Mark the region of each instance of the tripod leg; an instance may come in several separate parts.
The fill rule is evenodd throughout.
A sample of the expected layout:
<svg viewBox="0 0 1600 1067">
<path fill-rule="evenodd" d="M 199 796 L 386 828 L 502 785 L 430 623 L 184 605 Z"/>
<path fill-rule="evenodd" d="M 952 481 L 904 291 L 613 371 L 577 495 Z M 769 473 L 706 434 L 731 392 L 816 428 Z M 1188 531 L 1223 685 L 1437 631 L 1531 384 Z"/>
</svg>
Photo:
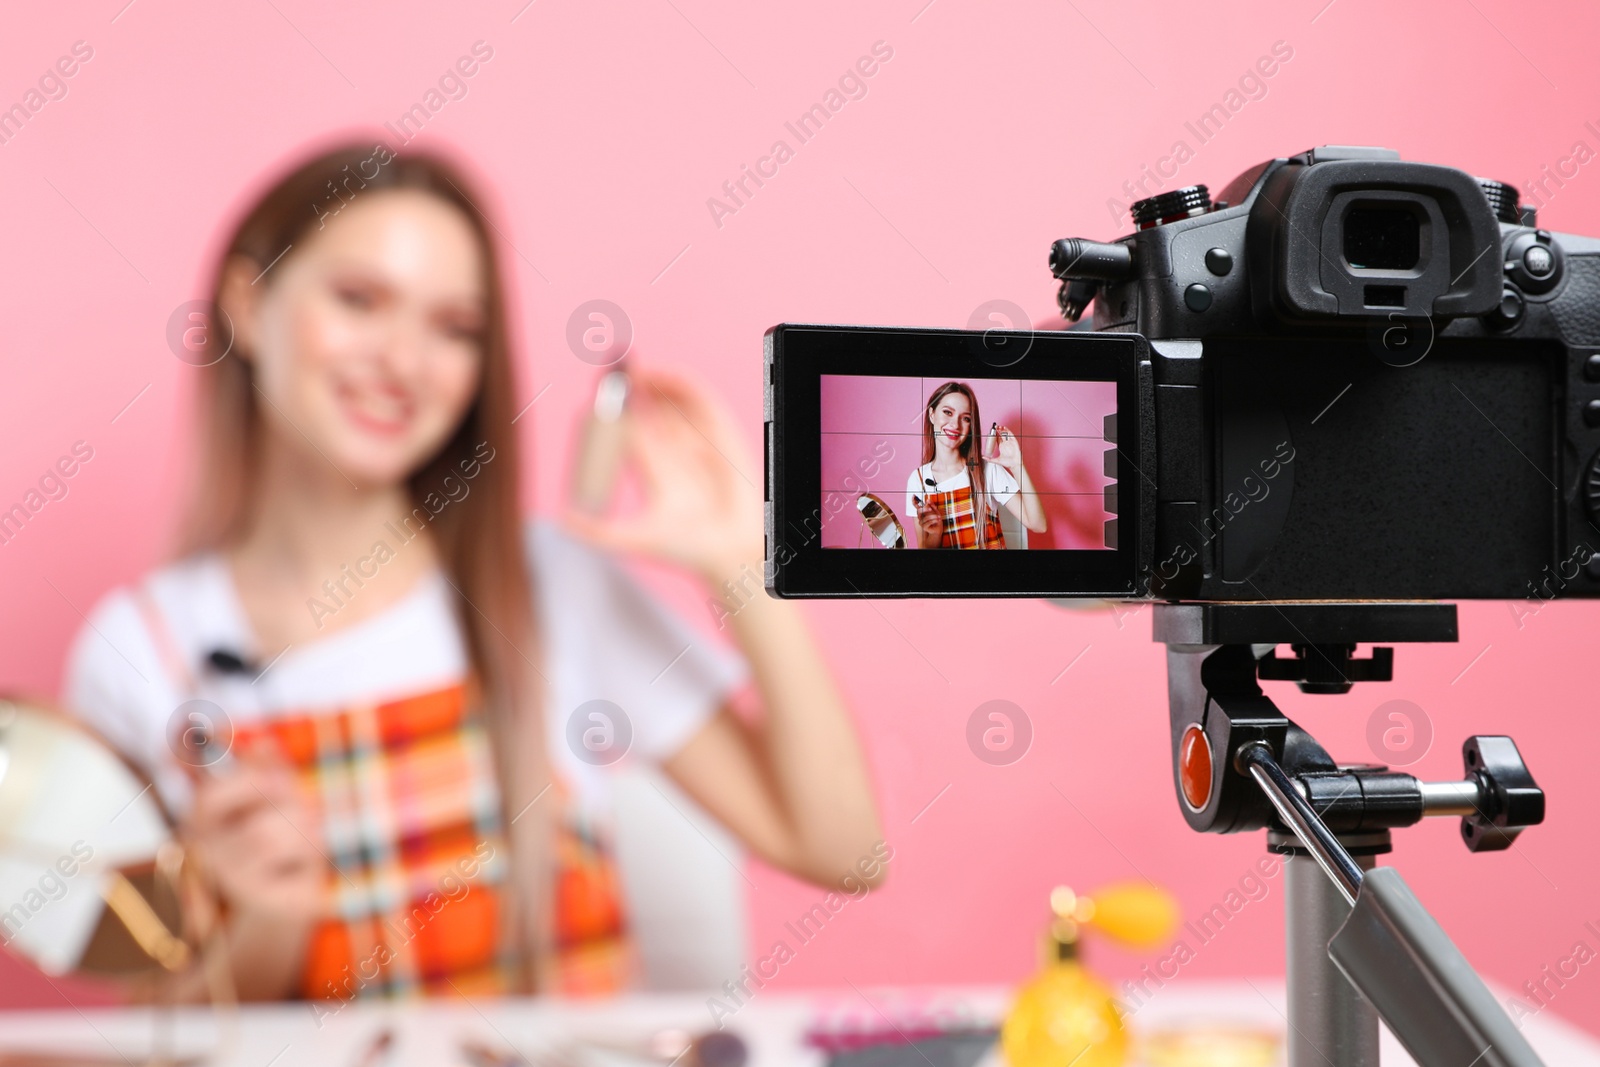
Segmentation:
<svg viewBox="0 0 1600 1067">
<path fill-rule="evenodd" d="M 1286 931 L 1289 1067 L 1379 1067 L 1378 1015 L 1349 982 L 1328 955 L 1328 943 L 1351 913 L 1351 904 L 1308 854 L 1286 857 Z M 1372 869 L 1372 857 L 1360 857 L 1356 860 L 1364 870 Z"/>
</svg>

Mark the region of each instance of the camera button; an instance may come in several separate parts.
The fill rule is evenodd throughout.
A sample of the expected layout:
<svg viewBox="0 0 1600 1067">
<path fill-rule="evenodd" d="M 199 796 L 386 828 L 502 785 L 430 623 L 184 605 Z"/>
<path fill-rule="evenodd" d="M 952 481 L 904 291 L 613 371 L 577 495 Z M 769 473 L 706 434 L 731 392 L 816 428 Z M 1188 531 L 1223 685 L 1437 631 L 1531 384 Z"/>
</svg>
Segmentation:
<svg viewBox="0 0 1600 1067">
<path fill-rule="evenodd" d="M 1543 245 L 1535 244 L 1525 250 L 1522 257 L 1522 265 L 1529 275 L 1537 279 L 1542 279 L 1548 276 L 1554 269 L 1554 258 L 1549 248 Z"/>
<path fill-rule="evenodd" d="M 1212 304 L 1212 293 L 1206 285 L 1199 283 L 1195 283 L 1188 286 L 1184 292 L 1184 301 L 1189 310 L 1196 312 L 1205 312 Z"/>
<path fill-rule="evenodd" d="M 1600 400 L 1590 400 L 1585 403 L 1583 411 L 1583 418 L 1586 425 L 1591 428 L 1600 427 Z"/>
<path fill-rule="evenodd" d="M 1600 353 L 1593 353 L 1587 357 L 1584 366 L 1584 375 L 1587 380 L 1592 381 L 1600 381 Z"/>
<path fill-rule="evenodd" d="M 1214 247 L 1206 251 L 1204 259 L 1207 269 L 1216 276 L 1225 276 L 1231 271 L 1233 264 L 1233 259 L 1231 254 L 1226 248 Z"/>
<path fill-rule="evenodd" d="M 1197 724 L 1188 724 L 1182 738 L 1179 756 L 1179 782 L 1184 801 L 1191 810 L 1197 812 L 1204 810 L 1210 798 L 1213 781 L 1213 765 L 1210 741 L 1202 728 Z"/>
<path fill-rule="evenodd" d="M 1508 280 L 1526 293 L 1538 295 L 1550 292 L 1558 283 L 1563 269 L 1563 256 L 1561 248 L 1546 230 L 1523 232 L 1512 239 L 1506 250 L 1505 263 Z"/>
<path fill-rule="evenodd" d="M 1515 287 L 1506 284 L 1503 289 L 1500 302 L 1496 309 L 1485 316 L 1486 323 L 1492 329 L 1505 331 L 1513 329 L 1522 321 L 1526 308 L 1524 299 Z"/>
</svg>

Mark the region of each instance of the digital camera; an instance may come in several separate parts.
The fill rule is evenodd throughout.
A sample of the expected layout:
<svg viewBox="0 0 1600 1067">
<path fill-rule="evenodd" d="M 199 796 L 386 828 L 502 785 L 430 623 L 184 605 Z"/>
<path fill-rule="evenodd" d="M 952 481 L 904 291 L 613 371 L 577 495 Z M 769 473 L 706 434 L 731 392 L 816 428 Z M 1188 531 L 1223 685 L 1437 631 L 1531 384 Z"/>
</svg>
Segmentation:
<svg viewBox="0 0 1600 1067">
<path fill-rule="evenodd" d="M 1093 305 L 1093 330 L 946 330 L 780 324 L 766 333 L 766 587 L 780 597 L 939 596 L 1119 597 L 1176 600 L 1391 600 L 1594 596 L 1600 585 L 1600 240 L 1544 231 L 1512 187 L 1375 148 L 1326 146 L 1250 168 L 1212 200 L 1203 185 L 1170 191 L 1132 205 L 1135 232 L 1112 242 L 1057 240 L 1049 256 L 1064 317 L 1074 322 Z"/>
</svg>

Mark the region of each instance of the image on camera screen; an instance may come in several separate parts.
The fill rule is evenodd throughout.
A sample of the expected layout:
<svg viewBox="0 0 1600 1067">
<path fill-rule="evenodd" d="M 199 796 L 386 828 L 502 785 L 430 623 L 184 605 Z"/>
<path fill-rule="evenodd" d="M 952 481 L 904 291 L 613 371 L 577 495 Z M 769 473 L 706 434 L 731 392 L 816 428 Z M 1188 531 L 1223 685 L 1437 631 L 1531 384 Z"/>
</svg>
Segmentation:
<svg viewBox="0 0 1600 1067">
<path fill-rule="evenodd" d="M 1114 550 L 1107 545 L 1107 488 L 1116 482 L 1107 472 L 1108 430 L 1117 410 L 1117 383 L 1110 381 L 845 375 L 820 375 L 821 548 L 913 548 Z"/>
</svg>

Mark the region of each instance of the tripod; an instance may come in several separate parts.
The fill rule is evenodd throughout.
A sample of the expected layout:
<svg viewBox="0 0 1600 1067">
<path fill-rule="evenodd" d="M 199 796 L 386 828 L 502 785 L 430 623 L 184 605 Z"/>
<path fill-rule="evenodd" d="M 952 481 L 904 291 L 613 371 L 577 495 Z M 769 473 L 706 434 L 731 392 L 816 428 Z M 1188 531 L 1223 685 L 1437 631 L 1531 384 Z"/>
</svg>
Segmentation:
<svg viewBox="0 0 1600 1067">
<path fill-rule="evenodd" d="M 1167 645 L 1173 766 L 1180 807 L 1193 830 L 1220 834 L 1266 828 L 1271 851 L 1313 859 L 1316 865 L 1291 863 L 1285 876 L 1290 1067 L 1377 1067 L 1379 1016 L 1422 1067 L 1538 1067 L 1541 1062 L 1461 954 L 1392 868 L 1374 866 L 1374 857 L 1390 851 L 1392 831 L 1433 815 L 1460 816 L 1463 840 L 1472 852 L 1507 849 L 1523 827 L 1543 821 L 1544 798 L 1509 736 L 1473 736 L 1463 745 L 1465 780 L 1432 783 L 1376 765 L 1338 765 L 1311 736 L 1281 713 L 1259 687 L 1258 679 L 1295 681 L 1305 693 L 1343 694 L 1359 681 L 1392 680 L 1393 648 L 1374 648 L 1370 659 L 1353 658 L 1357 643 L 1457 641 L 1456 606 L 1430 602 L 1212 602 L 1156 604 L 1153 638 Z M 1274 649 L 1289 644 L 1295 655 L 1278 659 Z"/>
</svg>

